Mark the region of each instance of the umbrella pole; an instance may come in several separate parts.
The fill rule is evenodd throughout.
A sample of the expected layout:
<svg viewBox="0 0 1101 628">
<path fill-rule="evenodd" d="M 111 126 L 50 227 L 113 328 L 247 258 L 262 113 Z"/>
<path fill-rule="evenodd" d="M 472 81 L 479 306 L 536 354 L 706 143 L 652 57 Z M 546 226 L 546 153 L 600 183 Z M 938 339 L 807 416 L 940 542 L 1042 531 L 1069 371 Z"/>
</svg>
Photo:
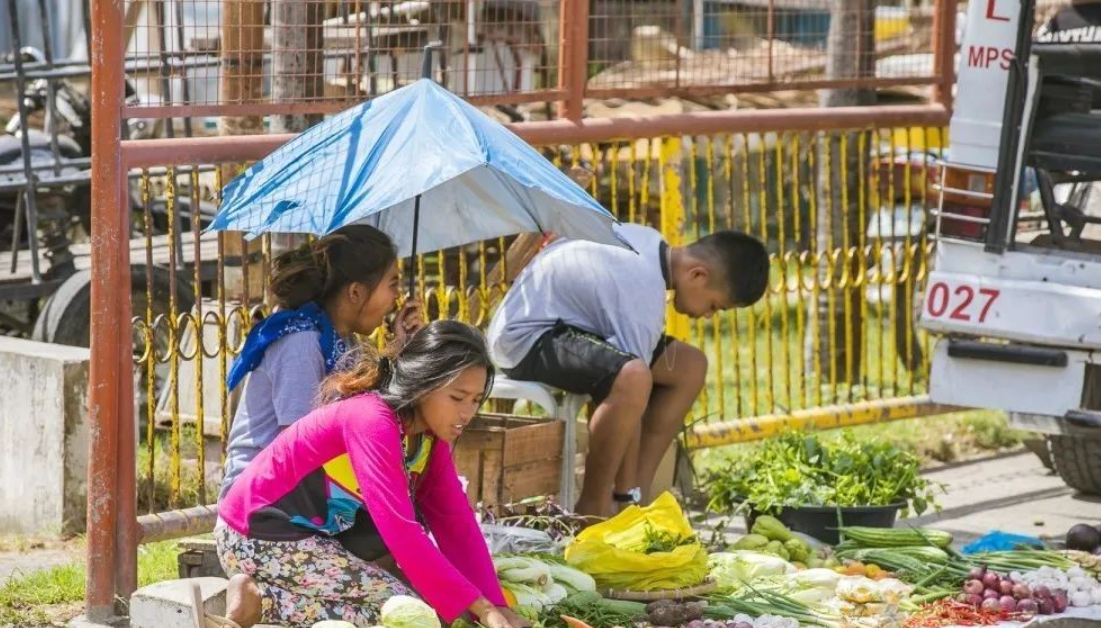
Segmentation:
<svg viewBox="0 0 1101 628">
<path fill-rule="evenodd" d="M 417 261 L 416 263 L 418 239 L 420 212 L 420 203 L 421 197 L 418 193 L 414 200 L 414 216 L 412 242 L 412 250 L 410 258 L 409 283 L 409 294 L 411 299 L 415 294 L 415 284 L 417 265 Z"/>
</svg>

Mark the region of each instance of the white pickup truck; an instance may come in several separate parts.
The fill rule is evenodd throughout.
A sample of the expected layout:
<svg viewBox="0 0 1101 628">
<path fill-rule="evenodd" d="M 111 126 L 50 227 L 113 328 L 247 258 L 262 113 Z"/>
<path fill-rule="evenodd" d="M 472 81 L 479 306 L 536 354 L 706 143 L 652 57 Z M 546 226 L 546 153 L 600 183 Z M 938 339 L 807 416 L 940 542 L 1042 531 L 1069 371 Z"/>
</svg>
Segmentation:
<svg viewBox="0 0 1101 628">
<path fill-rule="evenodd" d="M 919 325 L 939 335 L 932 362 L 931 397 L 937 403 L 1007 410 L 1015 427 L 1045 434 L 1053 467 L 1071 488 L 1101 495 L 1101 218 L 1084 212 L 1086 193 L 1101 176 L 1101 110 L 1093 109 L 1101 81 L 1101 44 L 1033 43 L 1034 0 L 970 0 L 962 44 L 956 101 L 950 129 L 950 148 L 941 173 L 939 206 L 935 216 L 936 251 L 921 306 Z M 1035 174 L 1041 209 L 1031 213 L 1021 201 L 1025 169 Z"/>
</svg>

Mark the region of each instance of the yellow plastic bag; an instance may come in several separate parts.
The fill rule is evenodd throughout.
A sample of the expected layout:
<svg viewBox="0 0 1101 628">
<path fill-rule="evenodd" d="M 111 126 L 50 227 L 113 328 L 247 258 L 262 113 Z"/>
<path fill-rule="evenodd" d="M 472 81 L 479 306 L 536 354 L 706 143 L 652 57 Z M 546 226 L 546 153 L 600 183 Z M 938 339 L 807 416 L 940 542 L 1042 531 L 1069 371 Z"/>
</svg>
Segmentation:
<svg viewBox="0 0 1101 628">
<path fill-rule="evenodd" d="M 568 564 L 593 576 L 599 587 L 606 589 L 645 591 L 691 587 L 700 584 L 708 574 L 707 554 L 671 493 L 664 493 L 648 507 L 631 506 L 612 519 L 587 528 L 566 548 L 565 555 Z M 645 552 L 658 539 L 664 542 L 691 538 L 691 542 L 677 546 L 670 551 Z"/>
</svg>

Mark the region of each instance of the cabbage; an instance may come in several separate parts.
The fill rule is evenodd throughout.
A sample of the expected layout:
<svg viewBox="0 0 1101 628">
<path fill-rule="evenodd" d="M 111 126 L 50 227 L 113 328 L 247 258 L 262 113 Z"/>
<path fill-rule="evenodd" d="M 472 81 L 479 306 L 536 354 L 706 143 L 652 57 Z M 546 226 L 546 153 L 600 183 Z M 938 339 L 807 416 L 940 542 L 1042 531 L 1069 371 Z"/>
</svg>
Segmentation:
<svg viewBox="0 0 1101 628">
<path fill-rule="evenodd" d="M 788 562 L 776 556 L 750 551 L 740 550 L 738 551 L 714 553 L 709 556 L 709 562 L 710 574 L 721 590 L 735 590 L 756 579 L 771 576 L 781 576 L 795 572 L 796 568 Z"/>
<path fill-rule="evenodd" d="M 421 600 L 408 596 L 401 595 L 392 597 L 385 602 L 381 610 L 381 623 L 384 628 L 442 628 L 441 623 L 434 609 Z"/>
<path fill-rule="evenodd" d="M 794 599 L 808 605 L 816 605 L 824 602 L 835 595 L 837 586 L 841 578 L 840 574 L 830 569 L 819 568 L 800 571 L 785 577 L 786 582 L 782 592 Z"/>
</svg>

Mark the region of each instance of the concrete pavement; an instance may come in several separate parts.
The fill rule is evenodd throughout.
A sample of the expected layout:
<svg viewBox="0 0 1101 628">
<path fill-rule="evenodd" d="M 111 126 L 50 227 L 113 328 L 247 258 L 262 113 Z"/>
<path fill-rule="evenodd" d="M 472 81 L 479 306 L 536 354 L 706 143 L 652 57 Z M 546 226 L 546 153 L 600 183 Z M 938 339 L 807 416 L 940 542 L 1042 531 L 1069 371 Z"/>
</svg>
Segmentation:
<svg viewBox="0 0 1101 628">
<path fill-rule="evenodd" d="M 952 532 L 958 540 L 965 543 L 993 530 L 1031 535 L 1047 539 L 1062 539 L 1069 528 L 1076 523 L 1101 524 L 1101 498 L 1079 494 L 1064 485 L 1060 478 L 1043 467 L 1038 458 L 1029 452 L 945 466 L 926 473 L 926 477 L 946 485 L 947 493 L 941 498 L 942 512 L 915 518 L 915 522 Z"/>
</svg>

